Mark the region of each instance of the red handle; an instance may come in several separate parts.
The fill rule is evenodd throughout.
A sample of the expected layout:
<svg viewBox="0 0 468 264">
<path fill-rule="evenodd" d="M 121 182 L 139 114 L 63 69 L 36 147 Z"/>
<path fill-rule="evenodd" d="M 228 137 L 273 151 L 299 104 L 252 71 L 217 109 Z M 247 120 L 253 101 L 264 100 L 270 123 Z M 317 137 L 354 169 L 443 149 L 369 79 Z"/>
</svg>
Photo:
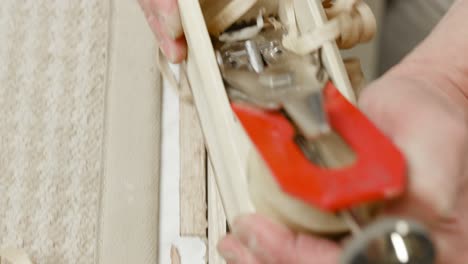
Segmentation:
<svg viewBox="0 0 468 264">
<path fill-rule="evenodd" d="M 273 175 L 283 190 L 290 195 L 306 202 L 313 206 L 328 211 L 336 211 L 372 201 L 390 199 L 403 193 L 406 182 L 406 167 L 404 157 L 391 141 L 386 137 L 353 105 L 346 100 L 330 81 L 324 90 L 325 108 L 331 126 L 355 152 L 357 157 L 355 163 L 348 167 L 337 169 L 330 169 L 319 167 L 308 160 L 294 140 L 296 133 L 291 123 L 279 111 L 266 111 L 252 107 L 233 103 L 232 107 L 259 152 L 269 167 Z"/>
</svg>

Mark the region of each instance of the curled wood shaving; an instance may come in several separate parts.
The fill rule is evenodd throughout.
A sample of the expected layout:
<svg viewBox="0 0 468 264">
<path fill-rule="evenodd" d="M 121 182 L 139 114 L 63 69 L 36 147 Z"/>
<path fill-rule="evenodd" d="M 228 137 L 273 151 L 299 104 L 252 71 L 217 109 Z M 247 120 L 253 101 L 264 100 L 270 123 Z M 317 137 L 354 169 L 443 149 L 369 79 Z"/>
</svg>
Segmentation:
<svg viewBox="0 0 468 264">
<path fill-rule="evenodd" d="M 338 46 L 343 49 L 351 48 L 360 43 L 364 43 L 369 41 L 374 37 L 377 28 L 375 16 L 369 6 L 362 0 L 337 0 L 330 5 L 331 0 L 324 3 L 329 6 L 325 11 L 329 20 L 331 21 L 338 20 L 340 34 L 337 39 Z"/>
<path fill-rule="evenodd" d="M 323 0 L 322 4 L 329 20 L 324 26 L 316 27 L 312 32 L 299 32 L 297 26 L 293 0 L 232 0 L 220 8 L 216 6 L 209 10 L 205 10 L 205 16 L 209 31 L 214 35 L 219 35 L 227 28 L 239 20 L 250 9 L 255 4 L 259 6 L 268 4 L 268 15 L 273 7 L 277 7 L 279 1 L 283 14 L 279 14 L 281 18 L 281 22 L 272 17 L 268 17 L 266 22 L 276 28 L 287 27 L 288 33 L 283 39 L 283 46 L 289 50 L 298 54 L 303 55 L 317 51 L 327 42 L 335 40 L 340 48 L 350 48 L 360 43 L 370 41 L 376 32 L 376 21 L 371 9 L 363 0 Z M 261 16 L 265 11 L 257 15 L 257 24 L 243 31 L 221 34 L 221 41 L 234 41 L 247 38 L 259 33 L 265 22 Z M 363 77 L 359 62 L 355 59 L 344 61 L 353 87 L 359 90 L 363 82 Z M 180 95 L 179 83 L 170 69 L 166 58 L 158 53 L 158 63 L 163 75 Z M 191 95 L 181 95 L 186 101 L 191 101 Z M 182 73 L 186 72 L 182 67 Z"/>
<path fill-rule="evenodd" d="M 364 43 L 370 41 L 375 34 L 377 26 L 375 18 L 371 9 L 363 0 L 324 0 L 322 3 L 329 22 L 322 26 L 316 28 L 311 32 L 304 32 L 298 35 L 295 27 L 290 27 L 290 33 L 285 39 L 285 46 L 291 50 L 299 54 L 306 54 L 315 51 L 325 43 L 335 39 L 340 49 L 349 49 L 360 43 Z M 295 16 L 293 0 L 271 0 L 267 1 L 251 0 L 233 0 L 229 1 L 224 1 L 222 5 L 217 5 L 204 11 L 209 31 L 213 36 L 218 36 L 230 26 L 246 18 L 245 13 L 259 13 L 255 10 L 262 5 L 267 5 L 270 9 L 279 5 L 286 6 L 287 19 L 286 24 L 290 25 L 295 24 Z"/>
<path fill-rule="evenodd" d="M 371 9 L 363 0 L 326 0 L 322 2 L 326 14 L 329 21 L 321 26 L 315 27 L 312 31 L 299 33 L 297 26 L 293 0 L 283 0 L 282 6 L 283 10 L 282 21 L 288 30 L 288 34 L 283 39 L 283 46 L 287 49 L 300 55 L 305 55 L 318 50 L 327 42 L 336 40 L 338 47 L 342 49 L 352 48 L 358 44 L 368 42 L 374 37 L 377 28 L 375 18 Z M 352 86 L 357 96 L 364 85 L 364 78 L 359 60 L 355 58 L 343 60 Z"/>
<path fill-rule="evenodd" d="M 297 32 L 295 16 L 290 14 L 294 14 L 294 7 L 293 0 L 282 0 L 285 2 L 284 7 L 287 15 L 284 22 L 287 26 L 290 32 L 283 38 L 283 45 L 289 50 L 298 54 L 303 55 L 316 51 L 326 43 L 335 39 L 339 47 L 343 49 L 351 48 L 358 44 L 370 41 L 376 33 L 376 21 L 371 9 L 363 0 L 345 0 L 327 1 L 323 2 L 327 16 L 329 21 L 322 26 L 316 27 L 311 31 L 298 34 Z"/>
<path fill-rule="evenodd" d="M 265 22 L 263 18 L 263 12 L 261 9 L 260 11 L 255 25 L 248 27 L 246 27 L 240 30 L 231 32 L 226 32 L 220 35 L 218 39 L 223 42 L 233 42 L 237 41 L 246 40 L 254 37 L 260 33 L 263 28 L 265 24 Z"/>
</svg>

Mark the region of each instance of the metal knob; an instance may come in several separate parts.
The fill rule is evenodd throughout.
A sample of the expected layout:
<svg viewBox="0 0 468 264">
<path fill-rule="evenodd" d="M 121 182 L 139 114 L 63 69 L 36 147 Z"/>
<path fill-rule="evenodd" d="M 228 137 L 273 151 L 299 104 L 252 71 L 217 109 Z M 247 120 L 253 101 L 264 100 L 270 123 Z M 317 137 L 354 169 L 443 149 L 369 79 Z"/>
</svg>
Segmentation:
<svg viewBox="0 0 468 264">
<path fill-rule="evenodd" d="M 340 264 L 430 264 L 434 263 L 436 254 L 435 249 L 428 232 L 419 224 L 409 220 L 393 219 L 383 219 L 369 226 L 353 238 L 345 248 Z"/>
</svg>

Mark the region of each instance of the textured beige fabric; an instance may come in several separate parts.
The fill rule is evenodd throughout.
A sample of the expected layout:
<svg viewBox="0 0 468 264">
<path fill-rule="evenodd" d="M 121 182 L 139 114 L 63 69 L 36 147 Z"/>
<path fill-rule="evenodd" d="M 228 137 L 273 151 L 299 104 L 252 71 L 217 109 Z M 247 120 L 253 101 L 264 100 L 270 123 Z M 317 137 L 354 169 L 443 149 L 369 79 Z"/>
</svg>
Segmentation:
<svg viewBox="0 0 468 264">
<path fill-rule="evenodd" d="M 0 5 L 0 249 L 20 248 L 30 255 L 34 263 L 157 263 L 158 190 L 160 101 L 160 83 L 155 64 L 156 48 L 153 37 L 135 0 L 2 0 Z"/>
<path fill-rule="evenodd" d="M 98 227 L 99 197 L 101 181 L 101 159 L 104 123 L 104 106 L 107 60 L 109 1 L 105 0 L 2 0 L 0 4 L 0 217 L 0 246 L 24 247 L 36 263 L 92 263 L 96 253 L 96 234 Z"/>
</svg>

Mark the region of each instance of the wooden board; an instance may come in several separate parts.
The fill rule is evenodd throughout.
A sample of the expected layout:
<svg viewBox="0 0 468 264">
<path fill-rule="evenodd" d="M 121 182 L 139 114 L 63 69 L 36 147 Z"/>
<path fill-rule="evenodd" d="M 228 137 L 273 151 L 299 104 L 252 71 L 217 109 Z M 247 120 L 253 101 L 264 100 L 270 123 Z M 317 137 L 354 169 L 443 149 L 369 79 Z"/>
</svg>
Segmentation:
<svg viewBox="0 0 468 264">
<path fill-rule="evenodd" d="M 196 237 L 206 242 L 206 253 L 205 258 L 207 263 L 221 264 L 226 263 L 218 253 L 216 247 L 220 238 L 226 234 L 227 223 L 219 193 L 215 181 L 215 175 L 211 163 L 207 157 L 203 136 L 200 126 L 198 115 L 194 105 L 191 99 L 192 96 L 189 85 L 183 81 L 181 87 L 181 94 L 187 95 L 179 102 L 180 116 L 179 129 L 180 148 L 180 237 Z M 183 263 L 178 249 L 174 246 L 171 250 L 171 258 L 173 264 Z"/>
<path fill-rule="evenodd" d="M 215 176 L 211 161 L 209 161 L 208 164 L 207 179 L 208 183 L 207 187 L 208 193 L 207 200 L 208 206 L 208 264 L 221 264 L 225 263 L 225 262 L 216 250 L 218 241 L 226 234 L 227 224 L 226 218 L 217 186 L 216 187 Z"/>
<path fill-rule="evenodd" d="M 323 52 L 322 57 L 326 68 L 338 90 L 352 103 L 356 103 L 356 99 L 348 77 L 345 68 L 340 52 L 334 40 L 329 42 L 324 44 L 322 48 Z M 323 26 L 327 20 L 324 10 L 323 11 L 321 0 L 294 0 L 295 7 L 297 14 L 297 20 L 300 31 L 306 32 L 312 29 L 316 26 Z"/>
<path fill-rule="evenodd" d="M 182 99 L 180 102 L 180 193 L 180 210 L 181 214 L 180 231 L 182 236 L 196 236 L 205 237 L 208 226 L 206 215 L 207 211 L 206 196 L 206 186 L 207 182 L 206 167 L 206 156 L 204 140 L 195 106 L 191 101 Z M 181 86 L 181 94 L 187 94 L 191 95 L 188 84 Z"/>
<path fill-rule="evenodd" d="M 228 220 L 232 221 L 240 214 L 254 211 L 247 192 L 246 173 L 245 167 L 249 144 L 247 137 L 242 131 L 231 110 L 220 73 L 217 65 L 209 34 L 208 34 L 201 9 L 197 0 L 179 0 L 179 6 L 189 48 L 187 63 L 188 76 L 194 93 L 194 100 L 197 107 L 205 139 L 216 175 L 216 182 L 222 196 L 223 203 Z"/>
</svg>

